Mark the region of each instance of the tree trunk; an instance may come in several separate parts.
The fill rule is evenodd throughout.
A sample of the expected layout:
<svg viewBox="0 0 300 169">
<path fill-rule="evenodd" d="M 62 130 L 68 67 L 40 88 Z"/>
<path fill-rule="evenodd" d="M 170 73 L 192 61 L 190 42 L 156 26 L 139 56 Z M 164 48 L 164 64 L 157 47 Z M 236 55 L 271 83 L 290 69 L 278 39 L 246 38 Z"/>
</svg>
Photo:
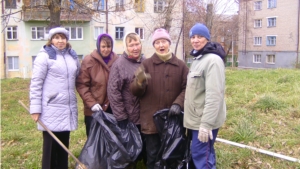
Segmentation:
<svg viewBox="0 0 300 169">
<path fill-rule="evenodd" d="M 52 28 L 61 26 L 60 22 L 61 6 L 61 0 L 48 0 L 48 6 L 50 13 L 50 22 L 48 26 L 48 28 Z"/>
</svg>

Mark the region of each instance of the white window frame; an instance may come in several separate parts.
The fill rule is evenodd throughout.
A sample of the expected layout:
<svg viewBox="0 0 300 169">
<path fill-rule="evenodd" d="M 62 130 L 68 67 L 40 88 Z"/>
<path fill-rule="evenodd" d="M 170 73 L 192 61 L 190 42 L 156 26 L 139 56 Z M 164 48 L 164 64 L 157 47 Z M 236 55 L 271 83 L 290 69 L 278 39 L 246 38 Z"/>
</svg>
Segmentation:
<svg viewBox="0 0 300 169">
<path fill-rule="evenodd" d="M 262 19 L 255 19 L 254 22 L 254 28 L 261 28 L 262 26 Z"/>
<path fill-rule="evenodd" d="M 6 39 L 9 40 L 17 40 L 18 38 L 18 27 L 16 26 L 8 26 L 6 29 L 6 33 L 7 31 L 6 35 Z M 10 33 L 10 37 L 9 39 L 9 35 Z"/>
<path fill-rule="evenodd" d="M 267 0 L 267 8 L 276 8 L 277 6 L 277 0 Z"/>
<path fill-rule="evenodd" d="M 140 27 L 136 27 L 135 29 L 135 33 L 137 33 L 140 37 L 140 39 L 144 40 L 144 28 Z"/>
<path fill-rule="evenodd" d="M 116 27 L 115 30 L 115 39 L 118 40 L 122 40 L 124 36 L 125 30 L 125 28 L 123 27 Z"/>
<path fill-rule="evenodd" d="M 253 57 L 253 63 L 261 63 L 261 54 L 254 54 Z"/>
<path fill-rule="evenodd" d="M 96 41 L 99 35 L 104 33 L 104 27 L 99 26 L 95 26 L 94 29 L 94 38 Z"/>
<path fill-rule="evenodd" d="M 276 27 L 276 23 L 277 21 L 276 17 L 268 17 L 267 20 L 267 27 Z"/>
<path fill-rule="evenodd" d="M 31 40 L 47 40 L 46 37 L 47 34 L 48 36 L 49 31 L 50 30 L 45 27 L 39 26 L 35 26 L 37 27 L 31 27 Z M 32 36 L 35 35 L 35 37 Z"/>
<path fill-rule="evenodd" d="M 255 1 L 254 4 L 254 10 L 262 10 L 262 1 Z"/>
<path fill-rule="evenodd" d="M 268 54 L 266 58 L 266 63 L 271 64 L 275 64 L 275 58 L 276 60 L 275 54 Z"/>
<path fill-rule="evenodd" d="M 116 0 L 116 11 L 120 11 L 125 9 L 124 4 L 126 3 L 124 1 L 126 0 Z"/>
<path fill-rule="evenodd" d="M 269 46 L 276 46 L 276 42 L 277 36 L 273 35 L 267 35 L 266 38 L 266 45 Z"/>
<path fill-rule="evenodd" d="M 154 0 L 154 11 L 155 13 L 159 13 L 164 11 L 166 7 L 168 7 L 166 0 Z"/>
<path fill-rule="evenodd" d="M 9 56 L 7 57 L 8 59 L 8 71 L 19 71 L 19 56 Z"/>
<path fill-rule="evenodd" d="M 69 33 L 69 40 L 83 40 L 83 27 L 65 27 L 66 31 L 67 29 Z M 74 36 L 73 32 L 74 33 L 75 30 L 75 36 Z M 80 36 L 79 32 L 80 34 L 81 32 L 81 38 Z"/>
<path fill-rule="evenodd" d="M 254 45 L 262 45 L 262 37 L 254 37 Z"/>
</svg>

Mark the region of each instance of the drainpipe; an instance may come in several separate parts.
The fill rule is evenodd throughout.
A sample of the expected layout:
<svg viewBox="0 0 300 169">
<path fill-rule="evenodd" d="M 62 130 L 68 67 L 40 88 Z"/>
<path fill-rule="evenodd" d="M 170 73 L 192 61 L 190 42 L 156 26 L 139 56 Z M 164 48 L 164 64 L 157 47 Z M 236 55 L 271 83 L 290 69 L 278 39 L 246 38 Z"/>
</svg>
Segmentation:
<svg viewBox="0 0 300 169">
<path fill-rule="evenodd" d="M 108 35 L 108 3 L 107 5 L 108 1 L 109 0 L 106 0 L 105 5 L 106 11 L 105 9 L 106 21 L 106 32 Z"/>
<path fill-rule="evenodd" d="M 298 5 L 298 11 L 297 26 L 297 32 L 296 30 L 297 34 L 297 39 L 296 46 L 297 44 L 296 51 L 296 65 L 300 64 L 299 63 L 299 44 L 300 32 L 299 34 L 300 28 L 299 30 L 300 26 L 300 22 L 299 24 L 300 20 L 300 0 L 299 0 Z"/>
<path fill-rule="evenodd" d="M 3 38 L 3 70 L 4 78 L 7 78 L 6 63 L 7 58 L 6 57 L 6 41 L 5 36 L 6 38 L 5 30 L 4 28 Z M 4 14 L 4 0 L 2 0 L 2 17 Z M 2 21 L 2 25 L 3 24 L 6 22 Z M 4 25 L 2 26 L 4 27 Z"/>
</svg>

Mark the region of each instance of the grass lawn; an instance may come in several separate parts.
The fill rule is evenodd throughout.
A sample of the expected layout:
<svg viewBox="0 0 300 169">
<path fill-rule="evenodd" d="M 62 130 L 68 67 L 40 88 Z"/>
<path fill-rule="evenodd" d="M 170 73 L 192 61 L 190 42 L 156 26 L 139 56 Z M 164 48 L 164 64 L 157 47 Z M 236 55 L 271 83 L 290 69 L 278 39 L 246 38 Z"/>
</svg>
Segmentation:
<svg viewBox="0 0 300 169">
<path fill-rule="evenodd" d="M 226 71 L 226 91 L 227 119 L 223 127 L 220 129 L 218 137 L 224 139 L 255 147 L 295 158 L 300 159 L 300 70 L 290 69 L 258 70 L 246 70 L 232 69 L 228 68 Z M 36 129 L 36 125 L 31 118 L 29 114 L 18 102 L 19 99 L 29 107 L 29 89 L 30 79 L 13 78 L 13 79 L 1 79 L 1 164 L 0 168 L 7 169 L 36 169 L 41 168 L 42 140 L 42 133 Z M 239 148 L 234 146 L 225 144 L 220 142 L 216 142 L 217 166 L 218 169 L 228 169 L 232 168 L 241 169 L 300 169 L 300 163 L 292 162 L 256 152 L 248 149 Z M 84 123 L 83 118 L 83 108 L 81 99 L 78 96 L 79 116 L 79 129 L 71 133 L 70 150 L 77 158 L 86 140 Z M 70 168 L 75 168 L 75 161 L 69 156 L 69 164 Z"/>
</svg>

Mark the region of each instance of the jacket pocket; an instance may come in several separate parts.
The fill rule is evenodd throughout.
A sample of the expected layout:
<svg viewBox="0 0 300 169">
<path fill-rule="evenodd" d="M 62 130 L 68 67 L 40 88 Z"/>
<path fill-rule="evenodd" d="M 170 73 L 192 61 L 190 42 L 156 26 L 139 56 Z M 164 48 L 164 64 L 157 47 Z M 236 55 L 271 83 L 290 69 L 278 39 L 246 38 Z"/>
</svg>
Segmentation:
<svg viewBox="0 0 300 169">
<path fill-rule="evenodd" d="M 52 102 L 56 99 L 59 93 L 57 92 L 58 93 L 53 93 L 48 96 L 47 97 L 47 105 Z"/>
<path fill-rule="evenodd" d="M 200 72 L 195 72 L 191 71 L 188 75 L 187 87 L 188 86 L 190 88 L 197 89 L 201 87 L 200 84 L 201 84 L 200 82 L 202 75 L 202 71 Z"/>
</svg>

